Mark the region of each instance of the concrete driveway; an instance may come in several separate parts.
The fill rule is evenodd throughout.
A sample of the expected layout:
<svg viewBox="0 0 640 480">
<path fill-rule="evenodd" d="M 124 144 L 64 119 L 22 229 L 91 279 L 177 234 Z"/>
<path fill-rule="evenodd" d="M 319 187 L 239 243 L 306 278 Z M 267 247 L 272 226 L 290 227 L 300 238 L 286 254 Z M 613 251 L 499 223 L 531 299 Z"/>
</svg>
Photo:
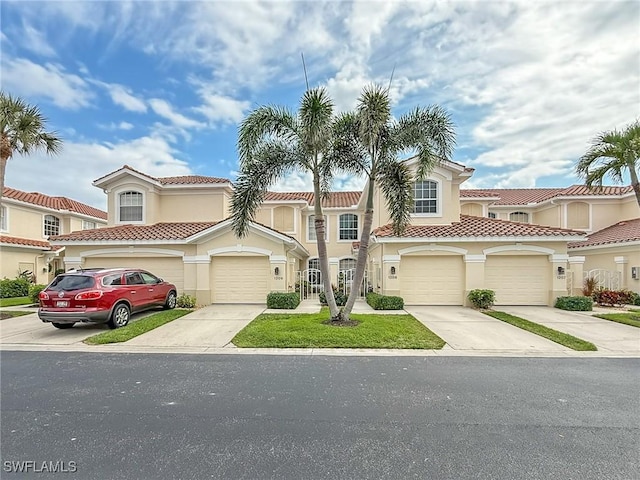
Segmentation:
<svg viewBox="0 0 640 480">
<path fill-rule="evenodd" d="M 473 309 L 459 306 L 405 306 L 405 310 L 448 343 L 449 347 L 459 352 L 472 351 L 526 353 L 542 353 L 555 354 L 571 350 L 556 343 L 483 314 Z"/>
<path fill-rule="evenodd" d="M 531 306 L 501 306 L 496 309 L 572 335 L 595 344 L 600 351 L 607 352 L 640 355 L 640 328 L 638 328 L 593 317 L 594 312 L 573 312 L 549 307 Z"/>
<path fill-rule="evenodd" d="M 266 309 L 266 305 L 251 305 L 243 304 L 225 305 L 218 304 L 206 306 L 142 335 L 129 340 L 125 345 L 159 347 L 226 347 L 234 336 L 257 316 Z"/>
</svg>

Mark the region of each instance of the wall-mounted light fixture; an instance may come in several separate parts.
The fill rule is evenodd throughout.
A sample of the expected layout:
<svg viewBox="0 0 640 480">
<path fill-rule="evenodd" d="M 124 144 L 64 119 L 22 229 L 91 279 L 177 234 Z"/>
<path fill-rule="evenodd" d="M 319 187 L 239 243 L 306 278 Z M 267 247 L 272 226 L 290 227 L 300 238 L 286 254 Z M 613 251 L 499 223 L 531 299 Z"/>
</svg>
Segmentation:
<svg viewBox="0 0 640 480">
<path fill-rule="evenodd" d="M 561 266 L 559 266 L 558 265 L 557 270 L 558 275 L 564 275 L 565 273 L 565 268 Z"/>
<path fill-rule="evenodd" d="M 274 270 L 274 275 L 277 276 L 278 276 L 280 272 L 279 267 L 276 266 Z"/>
<path fill-rule="evenodd" d="M 396 273 L 396 268 L 395 266 L 391 266 L 390 270 L 390 274 L 393 275 L 397 274 Z"/>
</svg>

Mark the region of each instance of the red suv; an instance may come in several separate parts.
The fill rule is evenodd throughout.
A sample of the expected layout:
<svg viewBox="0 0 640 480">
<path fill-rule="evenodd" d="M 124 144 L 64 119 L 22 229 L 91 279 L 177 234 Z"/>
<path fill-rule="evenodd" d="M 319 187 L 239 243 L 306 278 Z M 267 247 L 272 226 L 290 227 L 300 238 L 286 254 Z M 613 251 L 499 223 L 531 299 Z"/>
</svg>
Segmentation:
<svg viewBox="0 0 640 480">
<path fill-rule="evenodd" d="M 39 295 L 40 307 L 37 314 L 44 323 L 52 323 L 54 327 L 62 329 L 71 328 L 76 322 L 91 323 L 107 323 L 110 328 L 118 328 L 128 324 L 131 313 L 160 306 L 172 310 L 176 305 L 176 287 L 144 270 L 126 268 L 106 269 L 100 268 L 72 271 L 58 275 Z"/>
</svg>

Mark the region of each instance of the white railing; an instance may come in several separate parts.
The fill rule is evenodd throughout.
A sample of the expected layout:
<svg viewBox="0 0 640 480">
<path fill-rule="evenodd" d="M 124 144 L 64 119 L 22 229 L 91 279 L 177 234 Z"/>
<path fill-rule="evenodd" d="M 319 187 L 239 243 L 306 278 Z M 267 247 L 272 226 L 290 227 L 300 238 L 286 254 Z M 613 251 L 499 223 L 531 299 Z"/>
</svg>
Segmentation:
<svg viewBox="0 0 640 480">
<path fill-rule="evenodd" d="M 589 278 L 595 279 L 596 284 L 596 288 L 601 288 L 611 290 L 619 290 L 621 287 L 621 277 L 620 272 L 607 270 L 603 269 L 592 269 L 584 273 L 583 281 Z"/>
</svg>

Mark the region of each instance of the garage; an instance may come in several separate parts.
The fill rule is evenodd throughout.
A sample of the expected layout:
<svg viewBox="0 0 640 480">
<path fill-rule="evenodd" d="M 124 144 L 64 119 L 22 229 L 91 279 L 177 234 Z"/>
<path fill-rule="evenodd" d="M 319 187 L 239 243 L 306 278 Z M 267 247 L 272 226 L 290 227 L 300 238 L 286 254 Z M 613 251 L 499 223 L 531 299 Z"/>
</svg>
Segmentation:
<svg viewBox="0 0 640 480">
<path fill-rule="evenodd" d="M 176 257 L 154 257 L 132 256 L 130 257 L 86 257 L 82 266 L 84 268 L 95 268 L 99 267 L 108 268 L 117 268 L 121 267 L 128 268 L 138 268 L 146 270 L 155 275 L 175 285 L 179 295 L 184 291 L 184 268 L 182 258 Z"/>
<path fill-rule="evenodd" d="M 399 271 L 401 292 L 406 304 L 425 305 L 462 305 L 464 290 L 464 264 L 461 255 L 447 255 L 443 256 L 402 256 Z"/>
<path fill-rule="evenodd" d="M 268 257 L 264 256 L 213 256 L 211 267 L 212 303 L 266 303 L 266 297 L 269 291 L 269 270 L 270 265 Z"/>
<path fill-rule="evenodd" d="M 547 305 L 550 287 L 550 266 L 547 255 L 505 256 L 490 255 L 486 257 L 485 272 L 485 280 L 486 288 L 495 291 L 496 297 L 495 305 Z"/>
</svg>

